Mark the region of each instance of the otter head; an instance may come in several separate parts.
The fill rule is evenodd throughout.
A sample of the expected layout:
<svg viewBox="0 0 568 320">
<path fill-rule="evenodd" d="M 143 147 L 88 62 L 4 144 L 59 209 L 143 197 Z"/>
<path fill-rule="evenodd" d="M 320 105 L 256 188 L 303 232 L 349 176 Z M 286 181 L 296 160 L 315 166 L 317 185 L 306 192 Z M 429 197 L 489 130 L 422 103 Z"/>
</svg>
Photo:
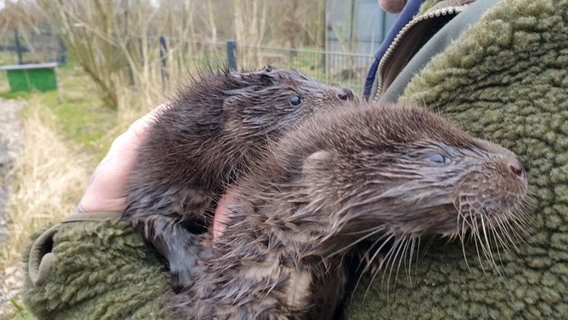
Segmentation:
<svg viewBox="0 0 568 320">
<path fill-rule="evenodd" d="M 322 231 L 321 242 L 331 249 L 345 248 L 363 239 L 415 239 L 428 235 L 462 237 L 467 234 L 474 235 L 484 248 L 488 246 L 487 232 L 494 229 L 503 230 L 511 224 L 519 221 L 527 190 L 527 180 L 523 165 L 515 154 L 499 145 L 472 137 L 425 109 L 411 106 L 360 106 L 356 108 L 346 108 L 313 118 L 303 123 L 301 127 L 282 141 L 281 157 L 288 166 L 287 172 L 297 176 L 297 184 L 307 200 L 298 204 L 300 212 L 318 212 L 319 220 L 306 222 L 319 224 Z M 295 214 L 299 225 L 304 223 L 302 215 Z M 299 156 L 303 159 L 301 163 L 293 160 Z M 302 169 L 294 172 L 294 166 Z"/>
<path fill-rule="evenodd" d="M 268 66 L 258 71 L 245 73 L 233 72 L 228 72 L 226 81 L 231 83 L 223 93 L 223 110 L 227 115 L 227 132 L 233 134 L 237 132 L 245 137 L 259 136 L 264 139 L 268 135 L 283 132 L 299 122 L 315 111 L 323 109 L 328 109 L 332 106 L 357 99 L 350 89 L 343 87 L 328 86 L 306 76 L 295 70 L 281 70 Z"/>
</svg>

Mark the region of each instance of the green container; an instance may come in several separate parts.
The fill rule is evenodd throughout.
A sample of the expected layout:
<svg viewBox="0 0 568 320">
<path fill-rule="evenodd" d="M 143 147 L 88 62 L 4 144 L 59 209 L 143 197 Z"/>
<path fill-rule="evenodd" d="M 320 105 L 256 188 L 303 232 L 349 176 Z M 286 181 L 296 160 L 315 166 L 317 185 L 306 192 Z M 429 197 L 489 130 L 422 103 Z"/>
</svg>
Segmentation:
<svg viewBox="0 0 568 320">
<path fill-rule="evenodd" d="M 32 90 L 36 90 L 44 92 L 46 91 L 57 90 L 57 82 L 55 70 L 57 63 L 47 63 L 43 64 L 36 64 L 18 65 L 4 66 L 0 67 L 0 71 L 6 70 L 11 91 L 14 92 L 22 91 L 31 92 Z"/>
</svg>

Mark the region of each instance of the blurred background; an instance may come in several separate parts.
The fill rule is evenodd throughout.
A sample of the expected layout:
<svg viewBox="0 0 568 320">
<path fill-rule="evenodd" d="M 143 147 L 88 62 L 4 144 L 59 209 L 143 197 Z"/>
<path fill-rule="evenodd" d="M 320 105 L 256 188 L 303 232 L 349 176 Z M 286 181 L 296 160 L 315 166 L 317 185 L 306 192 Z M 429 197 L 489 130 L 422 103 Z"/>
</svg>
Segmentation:
<svg viewBox="0 0 568 320">
<path fill-rule="evenodd" d="M 25 311 L 18 293 L 22 285 L 21 254 L 31 234 L 47 223 L 57 221 L 72 212 L 82 193 L 95 166 L 103 157 L 114 138 L 122 132 L 137 118 L 165 100 L 188 75 L 206 67 L 251 70 L 270 65 L 284 69 L 294 68 L 323 82 L 348 86 L 360 94 L 366 73 L 373 60 L 373 53 L 381 43 L 396 17 L 381 10 L 376 0 L 290 0 L 286 1 L 250 0 L 3 0 L 0 6 L 0 319 L 34 319 Z"/>
<path fill-rule="evenodd" d="M 135 84 L 147 77 L 149 72 L 160 71 L 160 79 L 203 64 L 216 65 L 222 64 L 241 69 L 256 69 L 268 64 L 283 68 L 294 68 L 326 82 L 342 82 L 359 88 L 373 53 L 382 40 L 396 16 L 382 11 L 375 0 L 338 0 L 292 1 L 210 0 L 200 1 L 178 0 L 95 0 L 91 1 L 53 0 L 21 0 L 16 2 L 4 1 L 0 16 L 0 65 L 51 62 L 66 64 L 69 59 L 74 60 L 94 78 L 110 96 L 114 96 L 111 74 Z"/>
</svg>

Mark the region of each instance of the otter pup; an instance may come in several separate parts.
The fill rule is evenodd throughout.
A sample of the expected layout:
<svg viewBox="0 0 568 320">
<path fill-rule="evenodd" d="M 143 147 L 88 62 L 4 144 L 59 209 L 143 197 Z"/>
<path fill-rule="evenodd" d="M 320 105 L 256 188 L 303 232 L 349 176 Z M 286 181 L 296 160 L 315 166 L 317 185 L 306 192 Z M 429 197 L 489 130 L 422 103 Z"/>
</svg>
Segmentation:
<svg viewBox="0 0 568 320">
<path fill-rule="evenodd" d="M 387 259 L 402 259 L 399 255 L 422 236 L 461 237 L 471 233 L 484 251 L 489 249 L 487 234 L 502 229 L 518 219 L 527 191 L 527 181 L 523 166 L 515 154 L 499 145 L 471 137 L 439 117 L 420 107 L 387 105 L 359 105 L 315 114 L 300 124 L 298 128 L 287 132 L 281 140 L 270 148 L 263 163 L 238 183 L 236 200 L 227 219 L 223 235 L 213 238 L 205 233 L 196 250 L 199 258 L 193 284 L 175 297 L 174 307 L 185 319 L 332 319 L 348 290 L 350 272 L 347 261 L 360 255 L 362 249 L 354 247 L 368 239 L 380 247 L 387 242 L 406 243 L 405 247 L 395 245 L 386 255 Z"/>
<path fill-rule="evenodd" d="M 194 255 L 194 235 L 207 231 L 216 202 L 227 186 L 233 184 L 238 178 L 254 168 L 265 152 L 269 141 L 274 140 L 314 111 L 338 103 L 355 99 L 351 89 L 324 85 L 295 71 L 279 70 L 270 66 L 255 72 L 213 71 L 202 74 L 200 78 L 182 89 L 151 127 L 147 138 L 139 150 L 139 160 L 134 169 L 126 190 L 127 206 L 123 215 L 145 239 L 150 242 L 167 261 L 171 272 L 173 288 L 178 291 L 191 283 Z"/>
</svg>

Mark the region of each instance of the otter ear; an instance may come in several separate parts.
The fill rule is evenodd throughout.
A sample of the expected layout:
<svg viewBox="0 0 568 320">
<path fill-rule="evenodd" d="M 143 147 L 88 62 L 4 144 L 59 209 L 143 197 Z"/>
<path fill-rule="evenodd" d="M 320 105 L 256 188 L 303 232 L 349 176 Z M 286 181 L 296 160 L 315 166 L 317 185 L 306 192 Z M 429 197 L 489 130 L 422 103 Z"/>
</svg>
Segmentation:
<svg viewBox="0 0 568 320">
<path fill-rule="evenodd" d="M 267 66 L 255 73 L 258 77 L 258 81 L 261 86 L 261 87 L 265 87 L 270 86 L 272 85 L 275 79 L 276 75 L 274 71 L 277 70 L 277 69 L 269 65 Z"/>
<path fill-rule="evenodd" d="M 263 71 L 268 73 L 273 71 L 277 69 L 276 68 L 270 65 L 267 65 L 262 69 Z"/>
<path fill-rule="evenodd" d="M 328 169 L 333 160 L 333 156 L 330 152 L 321 150 L 313 153 L 309 156 L 303 161 L 303 173 L 310 172 L 319 171 Z"/>
</svg>

